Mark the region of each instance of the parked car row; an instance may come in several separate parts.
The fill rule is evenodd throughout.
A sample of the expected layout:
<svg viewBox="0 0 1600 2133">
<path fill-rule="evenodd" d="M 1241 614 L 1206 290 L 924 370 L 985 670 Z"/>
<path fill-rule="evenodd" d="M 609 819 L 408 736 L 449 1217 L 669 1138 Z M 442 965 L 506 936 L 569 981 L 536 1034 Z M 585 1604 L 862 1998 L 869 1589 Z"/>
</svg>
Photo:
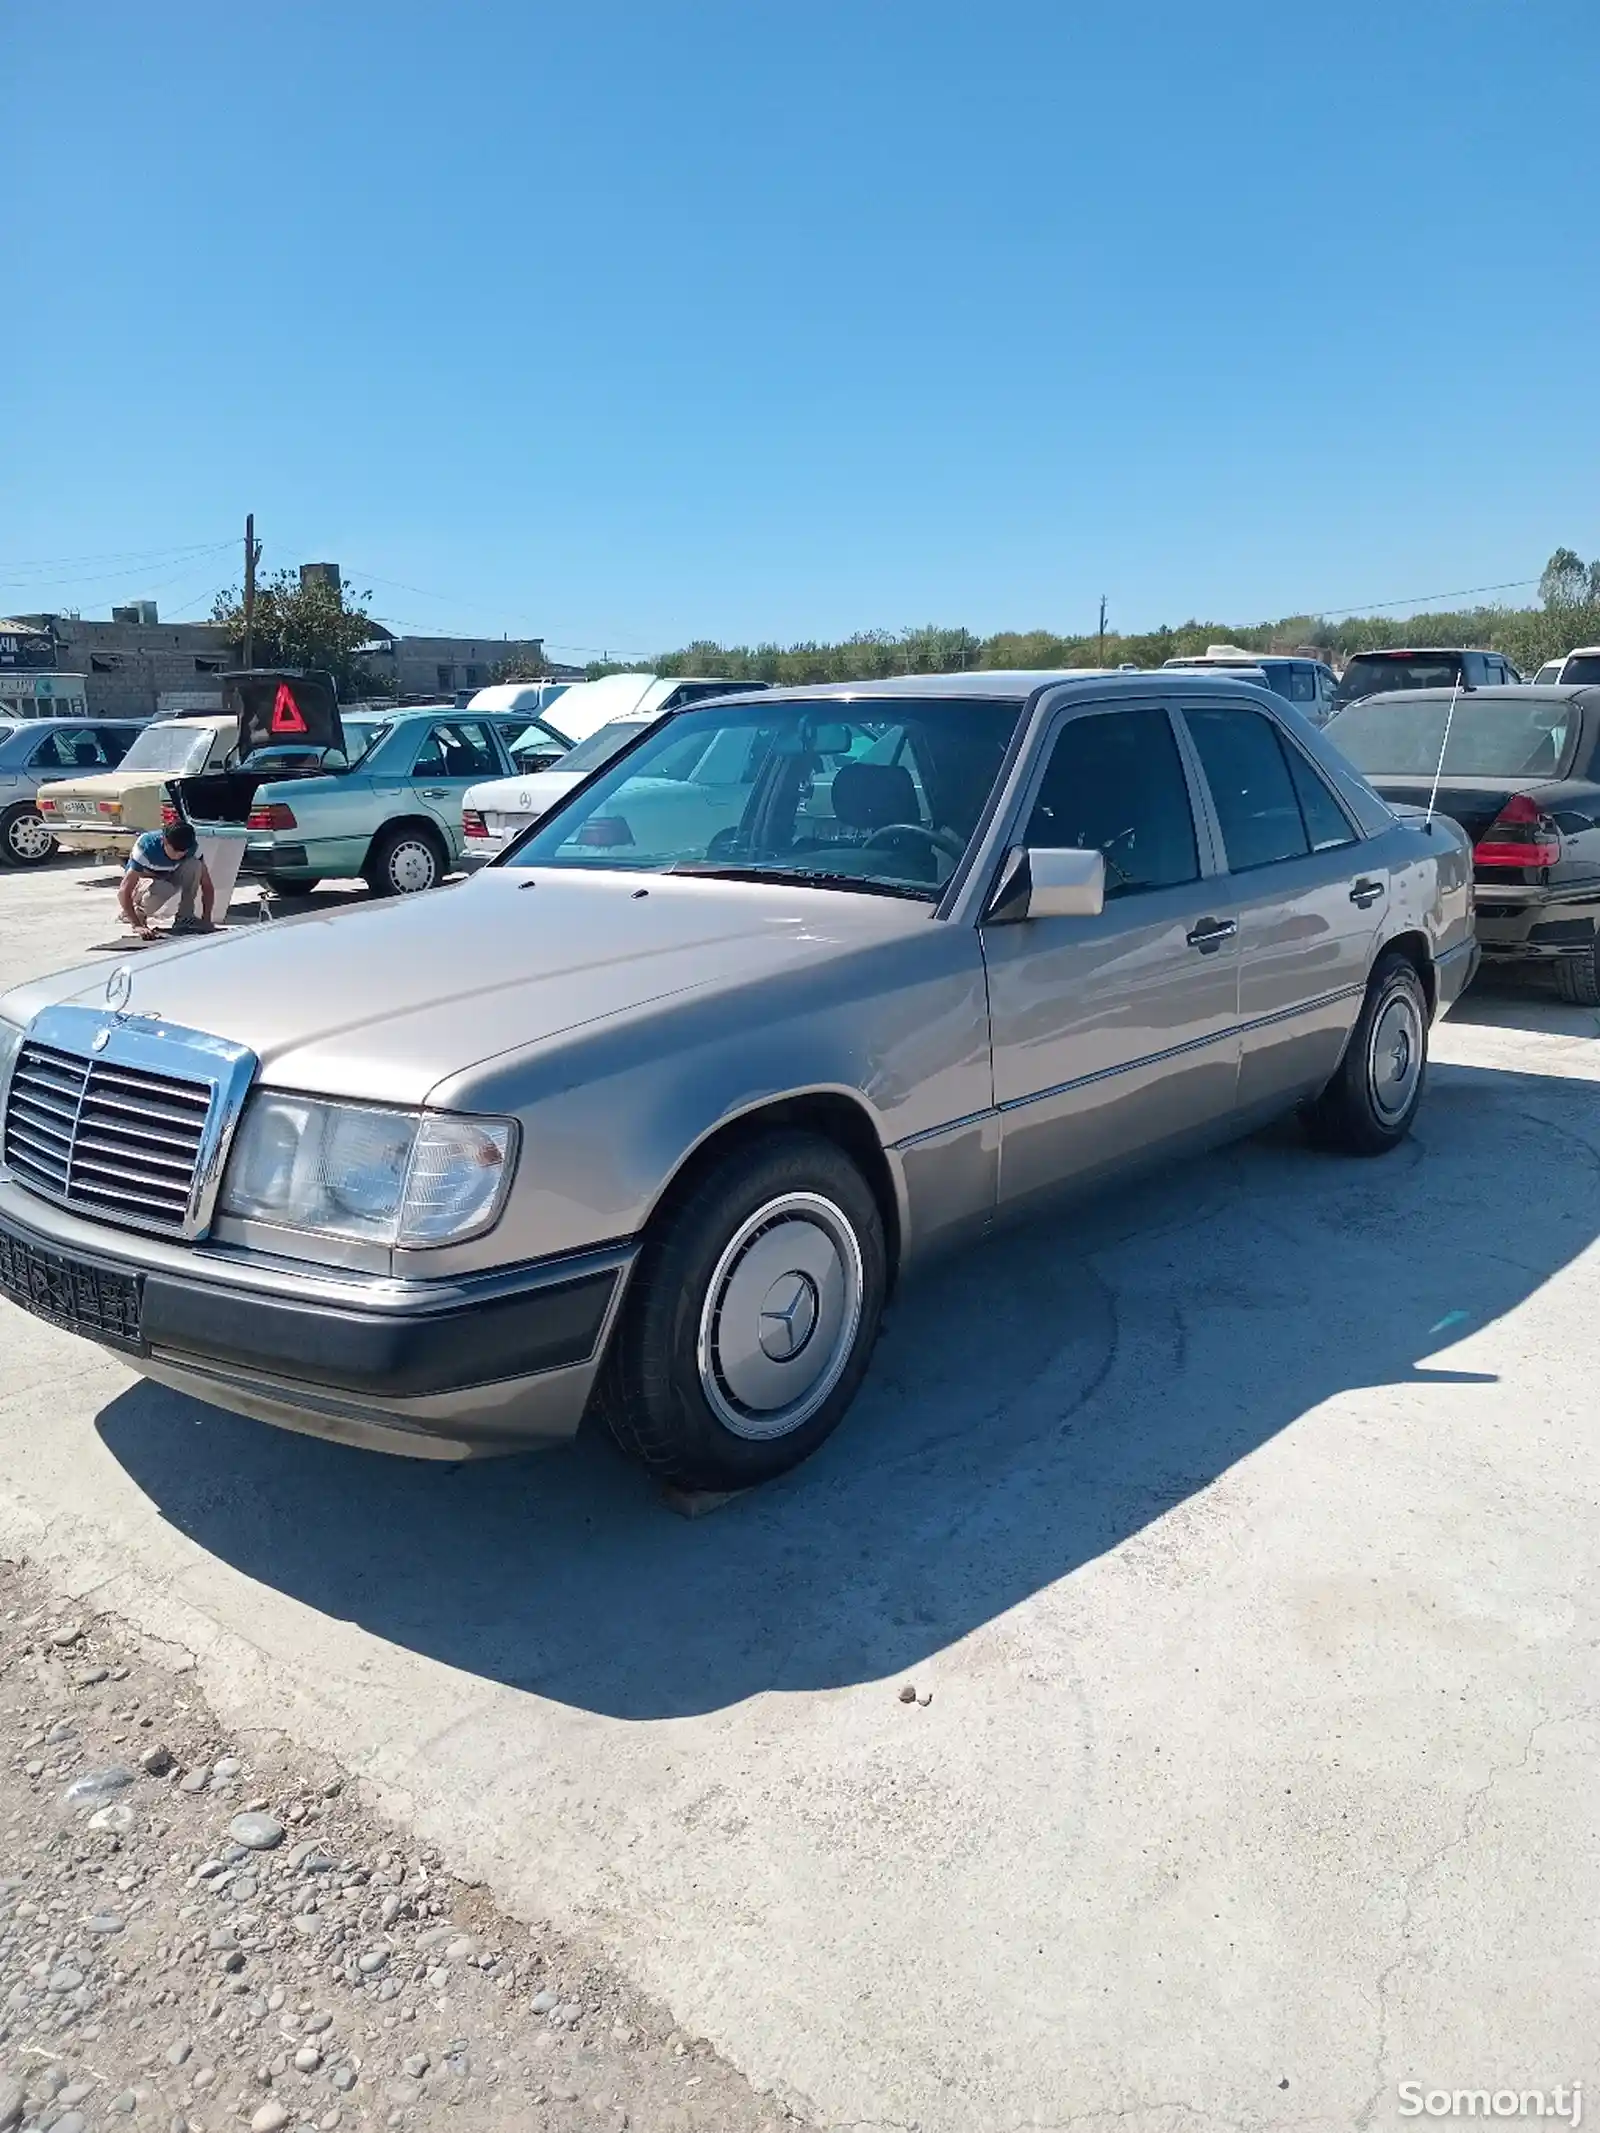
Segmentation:
<svg viewBox="0 0 1600 2133">
<path fill-rule="evenodd" d="M 1451 817 L 1391 809 L 1326 736 L 1274 693 L 1224 672 L 972 674 L 722 696 L 661 711 L 460 888 L 213 936 L 29 982 L 0 996 L 0 1292 L 201 1400 L 349 1443 L 451 1459 L 567 1439 L 591 1411 L 651 1470 L 694 1487 L 733 1488 L 774 1476 L 814 1451 L 841 1421 L 866 1373 L 887 1296 L 917 1265 L 1069 1192 L 1299 1111 L 1320 1144 L 1375 1157 L 1405 1138 L 1423 1096 L 1429 1030 L 1475 968 L 1470 844 Z M 340 773 L 254 779 L 255 742 L 322 749 L 315 701 L 241 688 L 241 767 L 174 783 L 178 805 L 293 805 Z M 388 729 L 472 724 L 454 707 Z"/>
</svg>

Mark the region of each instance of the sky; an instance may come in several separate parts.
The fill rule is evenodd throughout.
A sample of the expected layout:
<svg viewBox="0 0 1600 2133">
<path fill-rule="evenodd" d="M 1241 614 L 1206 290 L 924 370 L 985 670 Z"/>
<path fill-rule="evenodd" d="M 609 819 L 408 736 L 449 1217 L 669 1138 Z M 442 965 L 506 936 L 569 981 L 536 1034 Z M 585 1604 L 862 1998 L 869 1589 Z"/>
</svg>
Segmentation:
<svg viewBox="0 0 1600 2133">
<path fill-rule="evenodd" d="M 156 597 L 163 616 L 200 617 L 240 573 L 244 513 L 254 511 L 266 568 L 335 559 L 396 629 L 543 635 L 557 657 L 640 657 L 696 639 L 789 641 L 924 624 L 1089 630 L 1104 594 L 1113 628 L 1394 606 L 1535 578 L 1556 544 L 1600 555 L 1600 452 L 1594 383 L 1600 336 L 1600 178 L 1583 118 L 1600 105 L 1600 8 L 1591 0 L 1350 0 L 1335 9 L 1240 0 L 761 0 L 547 6 L 536 0 L 264 0 L 256 7 L 15 0 L 0 16 L 8 326 L 0 352 L 0 614 Z"/>
</svg>

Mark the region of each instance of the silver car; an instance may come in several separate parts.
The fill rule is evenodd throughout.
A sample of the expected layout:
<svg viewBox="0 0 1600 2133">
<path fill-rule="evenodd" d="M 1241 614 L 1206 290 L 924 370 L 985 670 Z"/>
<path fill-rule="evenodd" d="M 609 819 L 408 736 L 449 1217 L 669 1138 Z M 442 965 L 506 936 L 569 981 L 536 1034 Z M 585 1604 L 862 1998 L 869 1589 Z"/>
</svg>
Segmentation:
<svg viewBox="0 0 1600 2133">
<path fill-rule="evenodd" d="M 114 1348 L 150 1377 L 241 1413 L 356 1444 L 457 1458 L 570 1437 L 592 1408 L 649 1467 L 688 1485 L 728 1488 L 768 1478 L 809 1454 L 839 1422 L 866 1372 L 887 1294 L 919 1262 L 1083 1186 L 1300 1108 L 1318 1141 L 1355 1154 L 1382 1154 L 1407 1134 L 1422 1093 L 1429 1027 L 1474 969 L 1470 853 L 1454 824 L 1393 813 L 1310 725 L 1273 694 L 1216 674 L 1114 675 L 967 674 L 721 700 L 662 719 L 467 886 L 333 916 L 319 914 L 22 985 L 0 999 L 0 1288 L 30 1311 Z"/>
<path fill-rule="evenodd" d="M 0 865 L 41 866 L 56 854 L 59 844 L 36 803 L 40 785 L 74 776 L 96 775 L 116 768 L 143 727 L 143 721 L 121 721 L 51 719 L 0 723 Z"/>
</svg>

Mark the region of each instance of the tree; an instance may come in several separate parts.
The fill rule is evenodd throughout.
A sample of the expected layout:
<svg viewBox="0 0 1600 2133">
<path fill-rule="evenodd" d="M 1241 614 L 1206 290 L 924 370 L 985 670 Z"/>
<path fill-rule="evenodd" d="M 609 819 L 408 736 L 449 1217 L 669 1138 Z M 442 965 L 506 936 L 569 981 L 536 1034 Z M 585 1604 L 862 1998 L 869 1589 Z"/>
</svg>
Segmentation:
<svg viewBox="0 0 1600 2133">
<path fill-rule="evenodd" d="M 296 572 L 284 569 L 256 589 L 252 657 L 258 666 L 318 669 L 332 673 L 343 699 L 373 693 L 373 678 L 363 670 L 357 654 L 383 632 L 364 608 L 371 591 L 359 592 L 346 580 L 337 589 L 321 580 L 302 581 Z M 237 653 L 242 656 L 244 628 L 243 595 L 236 589 L 218 595 L 211 618 L 227 630 Z"/>
<path fill-rule="evenodd" d="M 491 684 L 506 684 L 536 682 L 549 678 L 550 670 L 548 662 L 538 655 L 531 653 L 521 653 L 512 656 L 492 669 L 489 678 Z"/>
<path fill-rule="evenodd" d="M 1584 604 L 1590 598 L 1593 569 L 1600 566 L 1586 567 L 1581 558 L 1570 548 L 1560 547 L 1550 556 L 1539 581 L 1539 596 L 1547 609 L 1570 608 Z"/>
</svg>

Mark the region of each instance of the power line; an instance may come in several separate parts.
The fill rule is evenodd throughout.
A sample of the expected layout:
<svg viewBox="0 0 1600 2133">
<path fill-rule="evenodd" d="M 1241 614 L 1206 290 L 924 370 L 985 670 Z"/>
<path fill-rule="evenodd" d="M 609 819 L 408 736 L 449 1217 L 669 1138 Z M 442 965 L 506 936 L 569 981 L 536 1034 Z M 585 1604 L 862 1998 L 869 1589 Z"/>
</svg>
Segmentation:
<svg viewBox="0 0 1600 2133">
<path fill-rule="evenodd" d="M 1332 618 L 1341 616 L 1383 612 L 1395 608 L 1423 609 L 1431 601 L 1463 598 L 1486 592 L 1524 588 L 1540 583 L 1538 577 L 1520 581 L 1509 581 L 1403 598 L 1397 600 L 1308 606 L 1296 611 L 1302 615 Z"/>
<path fill-rule="evenodd" d="M 104 551 L 81 555 L 28 560 L 0 565 L 0 571 L 10 570 L 27 572 L 64 565 L 103 562 L 126 562 L 157 565 L 166 560 L 201 552 L 208 552 L 219 544 L 197 543 L 150 551 Z"/>
<path fill-rule="evenodd" d="M 13 590 L 32 594 L 53 593 L 62 597 L 75 597 L 82 589 L 134 578 L 143 578 L 150 569 L 162 566 L 147 561 L 90 576 L 55 579 L 0 579 L 0 586 L 9 585 Z M 169 553 L 164 560 L 169 562 L 180 558 L 187 564 L 232 546 L 232 540 Z"/>
</svg>

